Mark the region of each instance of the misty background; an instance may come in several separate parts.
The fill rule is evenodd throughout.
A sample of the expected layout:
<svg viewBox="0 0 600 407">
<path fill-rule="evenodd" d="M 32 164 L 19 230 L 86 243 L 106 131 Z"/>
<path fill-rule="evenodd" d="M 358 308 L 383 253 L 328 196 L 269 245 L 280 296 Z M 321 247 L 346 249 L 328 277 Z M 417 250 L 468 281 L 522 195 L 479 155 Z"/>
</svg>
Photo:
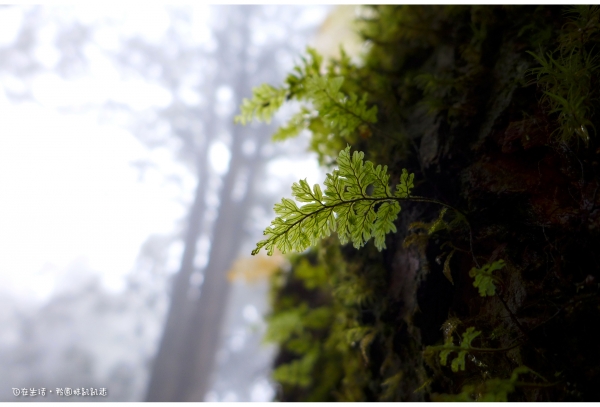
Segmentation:
<svg viewBox="0 0 600 407">
<path fill-rule="evenodd" d="M 265 82 L 278 86 L 316 36 L 333 7 L 325 6 L 125 6 L 92 4 L 75 6 L 0 6 L 0 327 L 0 401 L 270 401 L 276 392 L 269 378 L 274 349 L 262 343 L 268 304 L 267 271 L 286 262 L 281 258 L 249 260 L 249 254 L 271 220 L 273 203 L 290 194 L 290 184 L 302 177 L 315 184 L 323 178 L 315 157 L 306 152 L 306 137 L 277 144 L 269 142 L 276 125 L 291 112 L 282 111 L 271 125 L 253 123 L 245 127 L 232 123 L 243 97 L 250 97 L 252 87 Z M 14 396 L 12 388 L 68 388 L 107 388 L 108 397 Z"/>
</svg>

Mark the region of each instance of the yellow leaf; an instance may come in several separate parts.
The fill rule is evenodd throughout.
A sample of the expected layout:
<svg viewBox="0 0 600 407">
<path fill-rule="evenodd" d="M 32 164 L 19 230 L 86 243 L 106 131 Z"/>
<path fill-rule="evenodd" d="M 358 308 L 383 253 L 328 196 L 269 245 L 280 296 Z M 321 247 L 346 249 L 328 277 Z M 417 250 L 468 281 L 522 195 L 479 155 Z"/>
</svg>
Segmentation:
<svg viewBox="0 0 600 407">
<path fill-rule="evenodd" d="M 247 283 L 254 283 L 268 278 L 280 269 L 287 265 L 288 261 L 286 257 L 276 250 L 272 256 L 267 256 L 263 251 L 259 255 L 239 258 L 235 261 L 231 269 L 227 272 L 227 277 L 229 281 L 244 281 Z"/>
</svg>

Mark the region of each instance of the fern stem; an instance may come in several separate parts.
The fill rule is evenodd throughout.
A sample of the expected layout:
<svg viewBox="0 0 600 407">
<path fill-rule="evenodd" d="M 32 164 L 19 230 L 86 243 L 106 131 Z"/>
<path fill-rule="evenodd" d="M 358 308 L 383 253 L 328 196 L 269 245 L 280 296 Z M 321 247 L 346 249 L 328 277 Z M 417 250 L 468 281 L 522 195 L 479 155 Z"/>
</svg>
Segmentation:
<svg viewBox="0 0 600 407">
<path fill-rule="evenodd" d="M 465 221 L 469 229 L 469 242 L 471 254 L 474 262 L 478 268 L 481 268 L 474 254 L 472 239 L 472 230 L 466 214 L 451 205 L 438 200 L 419 196 L 397 197 L 392 196 L 382 197 L 369 197 L 364 195 L 359 198 L 350 200 L 342 200 L 340 195 L 339 197 L 341 202 L 331 205 L 324 204 L 319 200 L 317 200 L 322 206 L 314 212 L 308 213 L 290 225 L 285 232 L 278 235 L 277 236 L 285 235 L 296 226 L 308 218 L 308 217 L 326 210 L 333 210 L 337 207 L 350 204 L 351 205 L 357 202 L 364 201 L 373 201 L 373 203 L 391 201 L 408 201 L 434 203 L 451 209 L 461 215 Z"/>
<path fill-rule="evenodd" d="M 465 348 L 458 346 L 432 346 L 428 347 L 428 350 L 437 351 L 449 350 L 458 352 L 462 351 L 466 351 L 470 353 L 488 353 L 505 352 L 513 349 L 523 344 L 523 342 L 518 342 L 510 346 L 503 348 L 481 348 L 471 347 Z"/>
<path fill-rule="evenodd" d="M 444 206 L 455 211 L 460 214 L 466 219 L 466 215 L 463 212 L 452 206 L 443 202 L 433 199 L 425 197 L 417 196 L 410 196 L 406 198 L 397 198 L 395 199 L 421 202 L 425 202 L 434 203 L 439 205 Z"/>
<path fill-rule="evenodd" d="M 450 205 L 443 202 L 437 200 L 419 196 L 410 196 L 406 198 L 397 198 L 399 199 L 408 200 L 412 200 L 418 202 L 425 202 L 434 203 L 448 208 L 453 210 L 462 216 L 466 223 L 468 227 L 469 231 L 469 244 L 472 258 L 477 268 L 481 268 L 478 262 L 474 253 L 473 247 L 473 243 L 472 230 L 470 223 L 467 218 L 466 214 L 454 207 Z"/>
<path fill-rule="evenodd" d="M 522 382 L 516 381 L 518 382 L 514 382 L 514 385 L 519 387 L 538 388 L 543 388 L 552 387 L 557 385 L 561 383 L 562 382 L 544 383 L 540 383 Z"/>
</svg>

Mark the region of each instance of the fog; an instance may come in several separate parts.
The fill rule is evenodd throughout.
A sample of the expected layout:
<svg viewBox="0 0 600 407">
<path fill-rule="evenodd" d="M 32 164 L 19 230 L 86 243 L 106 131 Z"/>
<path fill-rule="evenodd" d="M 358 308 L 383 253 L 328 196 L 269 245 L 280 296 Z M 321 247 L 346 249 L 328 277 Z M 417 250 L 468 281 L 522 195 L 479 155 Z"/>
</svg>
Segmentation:
<svg viewBox="0 0 600 407">
<path fill-rule="evenodd" d="M 288 193 L 291 183 L 303 177 L 315 184 L 322 176 L 315 157 L 306 152 L 306 137 L 274 145 L 269 137 L 285 117 L 285 110 L 270 124 L 233 125 L 242 98 L 251 96 L 251 88 L 265 82 L 278 86 L 316 34 L 331 8 L 324 6 L 148 6 L 141 7 L 93 4 L 76 6 L 4 6 L 0 8 L 0 286 L 0 401 L 270 401 L 276 393 L 269 378 L 273 349 L 262 341 L 268 304 L 267 274 L 252 276 L 249 254 L 271 219 L 273 204 Z M 275 258 L 269 267 L 285 266 L 285 259 Z"/>
</svg>

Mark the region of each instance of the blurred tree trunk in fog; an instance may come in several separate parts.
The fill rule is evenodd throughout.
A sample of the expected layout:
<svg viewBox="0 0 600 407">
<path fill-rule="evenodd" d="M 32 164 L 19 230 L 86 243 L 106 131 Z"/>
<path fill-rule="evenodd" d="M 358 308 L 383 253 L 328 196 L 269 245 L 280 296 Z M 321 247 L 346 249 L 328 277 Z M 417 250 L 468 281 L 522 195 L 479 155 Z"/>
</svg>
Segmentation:
<svg viewBox="0 0 600 407">
<path fill-rule="evenodd" d="M 239 252 L 245 235 L 243 226 L 249 209 L 252 205 L 252 190 L 261 161 L 260 154 L 268 132 L 260 132 L 250 127 L 234 126 L 230 118 L 227 130 L 231 136 L 229 169 L 223 179 L 219 197 L 219 206 L 217 218 L 213 225 L 208 262 L 204 270 L 200 296 L 191 294 L 190 278 L 194 271 L 194 260 L 196 253 L 196 244 L 201 232 L 200 220 L 205 209 L 206 169 L 208 142 L 198 162 L 199 178 L 194 202 L 190 210 L 189 220 L 181 266 L 173 286 L 172 301 L 159 350 L 154 363 L 146 401 L 202 401 L 209 387 L 215 364 L 215 358 L 221 342 L 221 333 L 226 312 L 230 286 L 225 274 Z M 214 82 L 233 85 L 234 105 L 237 109 L 248 86 L 248 49 L 250 45 L 249 19 L 255 7 L 232 7 L 228 16 L 228 29 L 217 34 L 219 47 L 217 58 L 220 69 Z M 251 139 L 256 145 L 251 154 L 243 154 L 242 144 Z M 212 111 L 211 124 L 207 123 L 208 128 L 215 130 L 215 122 L 220 119 Z M 239 196 L 240 187 L 244 192 Z"/>
<path fill-rule="evenodd" d="M 242 137 L 250 135 L 243 129 L 235 129 L 234 133 L 230 166 L 221 190 L 219 213 L 215 224 L 208 263 L 204 271 L 204 279 L 201 289 L 201 294 L 195 305 L 195 310 L 190 327 L 191 331 L 186 338 L 193 350 L 188 356 L 187 362 L 192 374 L 188 378 L 192 401 L 201 401 L 209 387 L 211 375 L 215 364 L 215 356 L 219 350 L 220 336 L 222 330 L 230 288 L 226 275 L 238 253 L 244 237 L 243 225 L 251 202 L 249 194 L 259 160 L 244 160 L 241 152 Z M 245 177 L 246 173 L 248 183 L 244 196 L 238 200 L 234 199 L 233 194 L 241 177 Z"/>
<path fill-rule="evenodd" d="M 194 261 L 196 254 L 196 243 L 201 233 L 203 216 L 206 209 L 206 190 L 208 182 L 208 155 L 209 141 L 206 137 L 204 150 L 198 161 L 198 180 L 193 203 L 189 213 L 184 243 L 184 248 L 180 268 L 174 279 L 171 297 L 171 303 L 159 349 L 154 361 L 147 396 L 147 401 L 166 401 L 173 400 L 180 391 L 180 382 L 172 379 L 179 376 L 179 372 L 186 359 L 186 354 L 180 350 L 184 349 L 185 334 L 191 315 L 190 298 L 190 278 L 194 271 Z"/>
</svg>

